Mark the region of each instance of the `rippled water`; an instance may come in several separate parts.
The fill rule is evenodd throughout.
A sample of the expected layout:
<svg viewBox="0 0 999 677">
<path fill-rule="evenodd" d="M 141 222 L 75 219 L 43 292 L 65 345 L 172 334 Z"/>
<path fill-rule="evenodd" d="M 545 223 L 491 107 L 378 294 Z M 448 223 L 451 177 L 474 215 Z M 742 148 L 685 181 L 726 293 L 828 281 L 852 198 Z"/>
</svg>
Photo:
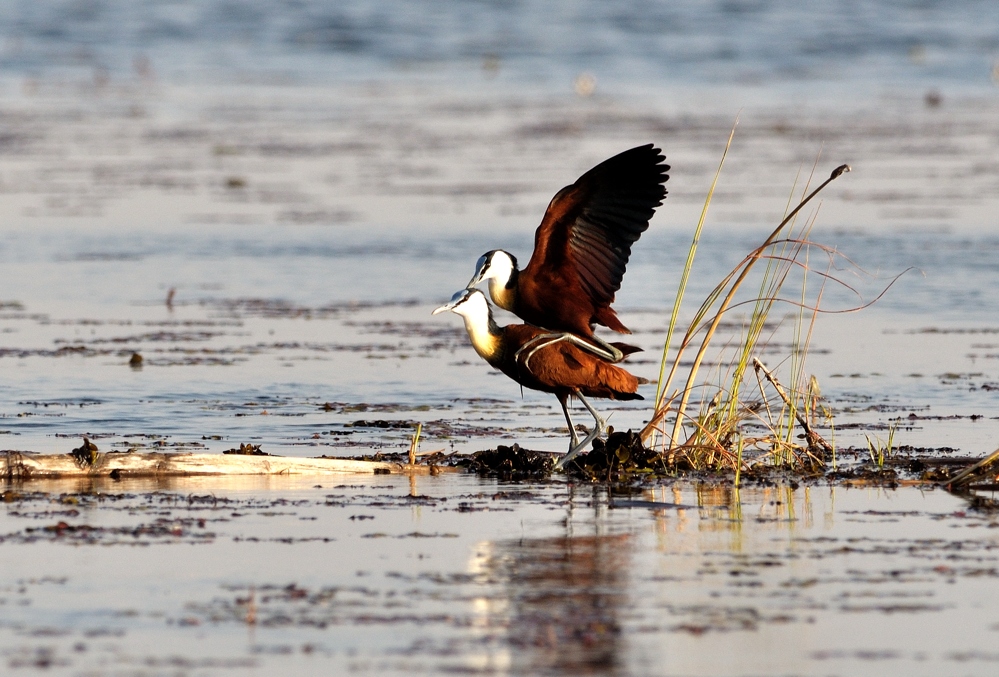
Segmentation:
<svg viewBox="0 0 999 677">
<path fill-rule="evenodd" d="M 499 246 L 527 259 L 534 230 L 551 195 L 591 165 L 623 147 L 657 137 L 673 166 L 669 198 L 636 249 L 617 305 L 646 353 L 629 361 L 636 374 L 655 379 L 669 308 L 684 253 L 731 120 L 642 111 L 638 105 L 576 98 L 462 101 L 447 89 L 264 88 L 224 91 L 122 82 L 101 88 L 53 83 L 7 99 L 0 257 L 7 275 L 2 290 L 2 419 L 6 449 L 66 452 L 86 433 L 106 448 L 141 448 L 156 444 L 221 451 L 251 441 L 280 454 L 353 453 L 359 449 L 403 447 L 417 421 L 425 424 L 425 447 L 472 451 L 502 440 L 558 451 L 566 442 L 553 397 L 521 392 L 474 357 L 456 317 L 428 314 L 468 279 L 477 256 Z M 696 302 L 778 221 L 797 180 L 799 192 L 820 147 L 816 129 L 829 136 L 816 175 L 846 160 L 855 168 L 826 190 L 812 238 L 833 247 L 870 275 L 859 274 L 840 259 L 836 273 L 859 294 L 830 285 L 822 302 L 831 311 L 871 302 L 900 272 L 907 271 L 874 306 L 856 314 L 823 316 L 816 327 L 809 367 L 840 412 L 841 443 L 864 445 L 863 431 L 845 425 L 884 426 L 889 416 L 931 413 L 935 418 L 912 425 L 929 436 L 900 441 L 984 453 L 992 445 L 987 432 L 958 417 L 994 415 L 994 295 L 999 169 L 991 159 L 993 105 L 971 100 L 937 112 L 902 100 L 864 118 L 812 111 L 795 118 L 769 108 L 746 110 L 711 209 L 688 299 Z M 649 415 L 644 402 L 605 405 L 616 427 L 637 427 Z M 788 338 L 773 336 L 767 359 L 782 364 Z M 133 352 L 145 358 L 139 371 L 127 366 Z"/>
<path fill-rule="evenodd" d="M 102 450 L 224 450 L 251 442 L 274 454 L 345 455 L 406 448 L 416 423 L 423 423 L 422 449 L 470 452 L 505 442 L 558 452 L 567 445 L 563 420 L 553 397 L 521 390 L 475 357 L 456 317 L 428 314 L 467 280 L 480 253 L 501 246 L 527 259 L 535 228 L 553 192 L 608 155 L 654 140 L 673 164 L 667 201 L 636 248 L 616 307 L 646 352 L 628 360 L 634 373 L 654 379 L 681 261 L 734 119 L 740 122 L 710 212 L 688 298 L 693 305 L 781 218 L 789 199 L 845 161 L 854 168 L 825 191 L 811 237 L 842 254 L 833 273 L 857 291 L 828 285 L 822 305 L 841 311 L 885 295 L 860 313 L 823 315 L 816 323 L 807 370 L 817 376 L 837 427 L 820 429 L 842 449 L 896 426 L 895 443 L 978 457 L 995 448 L 999 370 L 997 98 L 991 69 L 999 54 L 994 3 L 342 3 L 76 2 L 4 4 L 0 18 L 0 448 L 64 454 L 88 434 Z M 994 518 L 939 490 L 794 487 L 732 489 L 678 484 L 623 497 L 561 481 L 510 485 L 464 476 L 410 479 L 380 476 L 329 481 L 274 479 L 51 483 L 7 487 L 0 522 L 0 664 L 16 674 L 418 673 L 679 675 L 992 674 Z M 637 427 L 649 416 L 647 402 L 598 403 L 617 428 Z M 786 371 L 792 312 L 760 353 L 769 366 Z M 815 248 L 809 262 L 824 271 L 826 257 Z M 719 339 L 738 341 L 737 321 Z"/>
<path fill-rule="evenodd" d="M 340 484 L 282 478 L 81 484 L 69 482 L 41 483 L 9 495 L 0 519 L 0 559 L 6 576 L 0 587 L 0 653 L 13 674 L 43 669 L 49 674 L 224 674 L 254 672 L 365 674 L 666 675 L 794 675 L 990 674 L 999 658 L 994 650 L 997 563 L 994 517 L 968 512 L 963 501 L 939 491 L 890 491 L 818 487 L 733 490 L 680 484 L 631 496 L 609 495 L 606 488 L 527 483 L 512 485 L 454 475 L 419 480 L 396 477 L 352 478 Z"/>
</svg>

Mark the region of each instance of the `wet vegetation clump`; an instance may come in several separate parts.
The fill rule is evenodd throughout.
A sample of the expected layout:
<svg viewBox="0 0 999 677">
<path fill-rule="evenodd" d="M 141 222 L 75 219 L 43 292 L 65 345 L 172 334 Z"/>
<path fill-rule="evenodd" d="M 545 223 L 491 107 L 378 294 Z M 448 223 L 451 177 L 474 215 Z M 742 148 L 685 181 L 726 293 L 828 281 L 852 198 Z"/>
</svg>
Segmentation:
<svg viewBox="0 0 999 677">
<path fill-rule="evenodd" d="M 462 460 L 459 464 L 480 475 L 495 476 L 505 479 L 511 479 L 515 480 L 545 477 L 552 473 L 555 463 L 555 459 L 551 454 L 524 449 L 517 444 L 510 446 L 500 445 L 496 448 L 478 452 Z"/>
<path fill-rule="evenodd" d="M 97 445 L 91 442 L 89 438 L 84 437 L 81 446 L 73 449 L 70 453 L 71 455 L 81 467 L 88 467 L 93 465 L 97 459 L 99 451 Z"/>
<path fill-rule="evenodd" d="M 567 464 L 566 471 L 570 476 L 596 481 L 621 480 L 629 477 L 654 476 L 663 474 L 668 470 L 662 454 L 645 447 L 639 434 L 632 431 L 620 432 L 610 429 L 606 440 L 598 439 L 594 440 L 592 449 L 588 454 L 580 455 Z"/>
<path fill-rule="evenodd" d="M 231 455 L 266 456 L 271 455 L 261 450 L 261 445 L 255 445 L 248 443 L 241 443 L 238 449 L 236 448 L 224 450 L 222 454 Z"/>
<path fill-rule="evenodd" d="M 333 459 L 346 458 L 352 460 L 391 463 L 396 463 L 404 465 L 409 463 L 409 455 L 405 452 L 380 451 L 373 454 L 368 454 L 344 457 L 336 455 L 330 456 L 322 456 L 319 458 L 328 458 Z M 423 461 L 426 459 L 419 459 Z"/>
</svg>

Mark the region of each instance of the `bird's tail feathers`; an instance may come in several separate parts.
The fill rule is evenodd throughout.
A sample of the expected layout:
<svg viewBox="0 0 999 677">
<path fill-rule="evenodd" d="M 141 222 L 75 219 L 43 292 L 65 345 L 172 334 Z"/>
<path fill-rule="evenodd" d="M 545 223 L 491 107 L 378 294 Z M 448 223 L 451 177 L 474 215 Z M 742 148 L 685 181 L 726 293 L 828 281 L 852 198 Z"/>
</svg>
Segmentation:
<svg viewBox="0 0 999 677">
<path fill-rule="evenodd" d="M 633 345 L 621 342 L 611 342 L 610 345 L 616 348 L 622 352 L 625 356 L 633 354 L 638 352 L 642 352 L 644 349 Z"/>
</svg>

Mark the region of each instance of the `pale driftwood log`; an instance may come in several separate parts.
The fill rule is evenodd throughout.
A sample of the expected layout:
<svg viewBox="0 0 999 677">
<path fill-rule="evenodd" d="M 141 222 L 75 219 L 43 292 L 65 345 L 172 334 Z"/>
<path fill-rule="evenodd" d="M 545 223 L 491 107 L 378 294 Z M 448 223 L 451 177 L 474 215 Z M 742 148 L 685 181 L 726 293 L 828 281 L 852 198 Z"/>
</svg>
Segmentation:
<svg viewBox="0 0 999 677">
<path fill-rule="evenodd" d="M 93 463 L 80 460 L 72 454 L 30 454 L 8 451 L 4 453 L 3 477 L 9 480 L 21 480 L 78 477 L 165 477 L 233 475 L 326 475 L 353 474 L 436 474 L 440 472 L 455 472 L 455 468 L 373 461 L 327 458 L 307 458 L 268 456 L 179 453 L 95 453 Z"/>
</svg>

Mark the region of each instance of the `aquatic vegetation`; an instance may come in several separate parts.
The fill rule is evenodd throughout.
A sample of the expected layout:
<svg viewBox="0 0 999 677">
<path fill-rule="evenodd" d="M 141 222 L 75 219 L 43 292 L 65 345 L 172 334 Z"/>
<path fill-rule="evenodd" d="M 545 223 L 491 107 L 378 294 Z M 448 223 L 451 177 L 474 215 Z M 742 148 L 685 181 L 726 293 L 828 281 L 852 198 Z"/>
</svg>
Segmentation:
<svg viewBox="0 0 999 677">
<path fill-rule="evenodd" d="M 865 434 L 871 461 L 876 464 L 879 470 L 884 468 L 886 459 L 891 459 L 897 451 L 893 443 L 895 433 L 898 425 L 893 422 L 889 427 L 887 440 L 883 442 L 876 434 L 872 440 L 870 435 Z"/>
<path fill-rule="evenodd" d="M 808 239 L 815 219 L 814 214 L 796 229 L 796 219 L 803 208 L 830 183 L 849 170 L 848 164 L 837 167 L 817 188 L 806 193 L 759 246 L 750 252 L 709 294 L 694 316 L 669 362 L 672 343 L 685 291 L 707 213 L 734 134 L 733 128 L 706 198 L 681 277 L 663 349 L 654 415 L 639 435 L 642 442 L 660 447 L 665 466 L 676 468 L 734 470 L 737 482 L 743 470 L 761 462 L 789 468 L 815 469 L 834 459 L 834 447 L 817 432 L 813 423 L 821 401 L 817 380 L 805 373 L 804 362 L 817 315 L 824 310 L 821 304 L 825 285 L 830 282 L 848 286 L 830 273 L 838 252 Z M 790 304 L 795 310 L 788 362 L 789 382 L 786 388 L 757 356 L 766 331 L 776 332 L 770 320 L 773 309 L 778 305 Z M 715 386 L 698 383 L 699 370 L 727 312 L 738 306 L 750 306 L 749 318 L 742 320 L 741 341 L 730 350 L 731 357 L 719 359 Z M 702 338 L 682 389 L 669 391 L 681 368 L 681 358 L 698 337 Z M 756 263 L 765 260 L 765 268 L 752 299 L 736 299 Z M 809 254 L 814 248 L 828 255 L 826 271 L 817 270 L 810 265 Z M 795 272 L 800 275 L 800 293 L 794 298 L 782 296 L 782 290 Z M 758 395 L 748 393 L 747 377 L 751 366 L 756 375 Z M 696 413 L 689 413 L 689 403 L 697 390 L 703 395 Z M 809 296 L 809 277 L 819 276 L 818 289 Z M 805 443 L 796 442 L 796 430 L 801 430 Z M 823 419 L 831 421 L 830 411 L 823 409 Z M 749 431 L 751 425 L 763 431 Z"/>
</svg>

